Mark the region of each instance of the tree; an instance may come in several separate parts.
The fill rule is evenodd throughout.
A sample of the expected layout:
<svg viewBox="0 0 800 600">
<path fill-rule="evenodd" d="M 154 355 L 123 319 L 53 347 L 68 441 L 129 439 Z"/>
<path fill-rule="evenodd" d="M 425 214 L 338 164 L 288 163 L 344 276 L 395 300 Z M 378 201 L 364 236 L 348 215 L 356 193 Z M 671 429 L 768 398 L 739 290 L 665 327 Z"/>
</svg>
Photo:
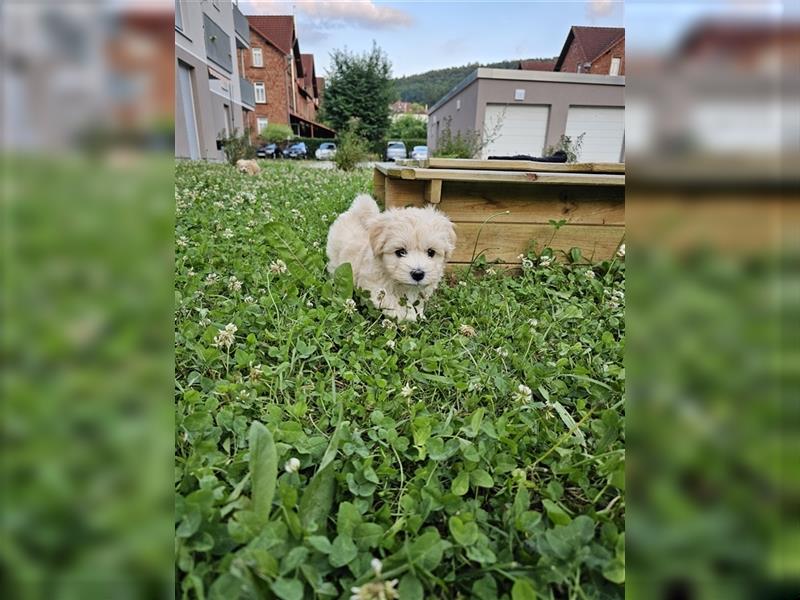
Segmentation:
<svg viewBox="0 0 800 600">
<path fill-rule="evenodd" d="M 427 123 L 410 114 L 400 115 L 389 127 L 389 137 L 400 139 L 423 139 L 427 137 Z"/>
<path fill-rule="evenodd" d="M 370 141 L 377 142 L 383 138 L 389 125 L 389 106 L 394 96 L 393 85 L 391 79 L 391 65 L 385 53 L 374 42 L 371 51 L 360 54 L 351 53 L 346 49 L 333 51 L 331 55 L 331 67 L 326 84 L 322 118 L 335 129 L 345 129 L 352 118 L 358 118 L 361 135 Z"/>
</svg>

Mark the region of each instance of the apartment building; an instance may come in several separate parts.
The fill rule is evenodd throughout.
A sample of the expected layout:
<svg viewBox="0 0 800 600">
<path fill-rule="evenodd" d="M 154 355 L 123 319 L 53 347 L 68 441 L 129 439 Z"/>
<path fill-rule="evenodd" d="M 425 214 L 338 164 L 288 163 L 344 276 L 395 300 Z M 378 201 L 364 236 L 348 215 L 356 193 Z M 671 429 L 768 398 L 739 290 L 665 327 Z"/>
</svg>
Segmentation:
<svg viewBox="0 0 800 600">
<path fill-rule="evenodd" d="M 250 34 L 248 20 L 231 0 L 175 0 L 175 156 L 181 158 L 223 161 L 224 155 L 219 139 L 236 131 L 243 132 L 255 107 L 255 97 L 253 85 L 242 77 L 237 60 L 237 51 L 250 48 Z"/>
<path fill-rule="evenodd" d="M 253 113 L 248 113 L 248 125 L 255 140 L 259 132 L 270 123 L 288 125 L 297 136 L 330 138 L 335 136 L 335 132 L 317 121 L 325 79 L 317 77 L 313 54 L 301 53 L 293 15 L 247 16 L 250 29 L 250 49 L 239 48 L 239 67 L 249 81 L 253 82 L 255 93 Z"/>
</svg>

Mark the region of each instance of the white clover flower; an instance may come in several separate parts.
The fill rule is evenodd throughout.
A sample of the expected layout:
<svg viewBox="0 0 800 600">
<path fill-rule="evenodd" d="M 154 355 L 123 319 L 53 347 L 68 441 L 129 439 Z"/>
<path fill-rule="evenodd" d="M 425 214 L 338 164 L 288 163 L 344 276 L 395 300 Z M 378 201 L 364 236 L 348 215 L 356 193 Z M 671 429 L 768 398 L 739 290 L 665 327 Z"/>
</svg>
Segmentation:
<svg viewBox="0 0 800 600">
<path fill-rule="evenodd" d="M 538 319 L 532 318 L 527 320 L 528 324 L 532 327 L 536 327 L 539 323 Z"/>
<path fill-rule="evenodd" d="M 514 395 L 514 399 L 518 402 L 529 402 L 533 400 L 532 391 L 527 385 L 520 384 L 517 389 Z"/>
<path fill-rule="evenodd" d="M 350 600 L 397 600 L 399 597 L 399 593 L 396 588 L 399 581 L 398 579 L 384 581 L 374 581 L 363 585 L 359 587 L 351 587 L 351 593 Z"/>
<path fill-rule="evenodd" d="M 596 274 L 595 273 L 592 269 L 588 269 L 585 273 L 585 276 L 590 279 L 594 279 L 596 278 Z"/>
<path fill-rule="evenodd" d="M 284 466 L 284 470 L 288 473 L 295 473 L 299 471 L 301 465 L 300 460 L 295 457 L 291 457 L 288 461 L 287 460 Z"/>
<path fill-rule="evenodd" d="M 234 237 L 234 235 L 233 231 L 229 228 L 225 228 L 225 229 L 222 234 L 223 238 L 230 239 Z"/>
<path fill-rule="evenodd" d="M 176 246 L 184 248 L 188 245 L 188 240 L 185 235 L 184 237 L 183 235 L 176 239 Z"/>
<path fill-rule="evenodd" d="M 269 268 L 270 272 L 274 274 L 283 274 L 287 272 L 288 268 L 284 261 L 280 259 L 276 259 L 276 260 L 270 263 Z"/>
<path fill-rule="evenodd" d="M 250 219 L 247 224 L 250 227 L 254 227 L 258 224 L 256 220 L 252 219 Z"/>
<path fill-rule="evenodd" d="M 626 247 L 625 243 L 622 243 L 619 247 L 616 252 L 616 255 L 621 258 L 625 258 Z"/>
<path fill-rule="evenodd" d="M 217 208 L 223 209 L 225 206 L 224 202 L 220 201 L 216 201 L 212 204 Z"/>
<path fill-rule="evenodd" d="M 355 313 L 356 303 L 353 299 L 348 299 L 344 301 L 344 312 L 351 315 Z"/>
<path fill-rule="evenodd" d="M 381 560 L 377 558 L 373 558 L 370 564 L 377 577 L 378 576 L 379 578 L 382 572 L 382 564 Z"/>
<path fill-rule="evenodd" d="M 539 259 L 539 264 L 544 267 L 546 267 L 550 265 L 553 261 L 553 257 L 551 256 L 541 256 Z"/>
<path fill-rule="evenodd" d="M 199 323 L 200 327 L 204 328 L 211 324 L 211 320 L 206 317 L 204 317 L 199 320 L 198 325 Z"/>
<path fill-rule="evenodd" d="M 534 264 L 532 260 L 528 258 L 523 258 L 522 261 L 522 266 L 523 270 L 531 270 L 534 268 Z"/>
<path fill-rule="evenodd" d="M 218 276 L 216 273 L 212 272 L 207 275 L 205 279 L 205 285 L 211 285 L 217 282 L 218 278 Z"/>
<path fill-rule="evenodd" d="M 230 276 L 228 280 L 228 284 L 227 285 L 229 290 L 236 292 L 240 292 L 242 288 L 242 282 L 238 280 L 237 276 Z"/>
<path fill-rule="evenodd" d="M 381 322 L 382 327 L 385 329 L 393 330 L 397 328 L 397 326 L 395 322 L 389 319 L 383 319 Z"/>
<path fill-rule="evenodd" d="M 388 339 L 385 345 L 389 348 L 393 350 L 395 349 L 396 345 L 396 344 L 395 340 L 390 339 L 389 341 Z"/>
<path fill-rule="evenodd" d="M 188 268 L 186 274 L 191 277 L 192 276 L 196 275 L 196 273 L 192 267 Z"/>
<path fill-rule="evenodd" d="M 498 272 L 492 267 L 488 267 L 490 268 L 486 269 L 486 274 L 492 276 L 496 274 Z"/>
<path fill-rule="evenodd" d="M 466 287 L 467 285 L 468 284 L 464 281 L 460 281 L 459 280 L 458 285 L 462 287 Z"/>
<path fill-rule="evenodd" d="M 233 323 L 229 323 L 224 328 L 219 330 L 217 335 L 214 339 L 214 345 L 221 349 L 224 346 L 227 350 L 235 342 L 235 334 L 238 330 L 237 326 Z"/>
<path fill-rule="evenodd" d="M 524 254 L 520 254 L 517 256 L 517 260 L 523 261 L 522 260 L 525 256 Z"/>
<path fill-rule="evenodd" d="M 314 306 L 314 305 L 313 301 L 309 300 L 306 302 L 306 306 L 309 308 L 313 308 Z"/>
<path fill-rule="evenodd" d="M 466 337 L 475 337 L 476 333 L 475 329 L 471 326 L 467 324 L 461 324 L 459 328 L 459 333 Z"/>
<path fill-rule="evenodd" d="M 495 347 L 495 352 L 501 357 L 506 358 L 504 357 L 508 357 L 509 353 L 508 352 L 505 348 L 501 347 L 497 347 L 496 349 Z"/>
<path fill-rule="evenodd" d="M 416 386 L 411 386 L 410 387 L 408 383 L 406 383 L 400 392 L 400 396 L 407 399 L 411 397 L 416 389 Z"/>
<path fill-rule="evenodd" d="M 319 241 L 314 241 L 312 244 L 312 245 L 315 249 L 319 249 L 320 248 L 320 244 Z"/>
<path fill-rule="evenodd" d="M 290 211 L 293 217 L 293 218 L 298 219 L 303 218 L 302 212 L 298 209 L 294 208 Z"/>
<path fill-rule="evenodd" d="M 251 365 L 249 375 L 249 380 L 254 381 L 259 380 L 263 375 L 263 369 L 261 363 L 255 365 Z"/>
<path fill-rule="evenodd" d="M 251 304 L 254 303 L 255 303 L 255 298 L 251 295 L 247 294 L 249 295 L 244 296 L 243 300 L 247 303 Z"/>
</svg>

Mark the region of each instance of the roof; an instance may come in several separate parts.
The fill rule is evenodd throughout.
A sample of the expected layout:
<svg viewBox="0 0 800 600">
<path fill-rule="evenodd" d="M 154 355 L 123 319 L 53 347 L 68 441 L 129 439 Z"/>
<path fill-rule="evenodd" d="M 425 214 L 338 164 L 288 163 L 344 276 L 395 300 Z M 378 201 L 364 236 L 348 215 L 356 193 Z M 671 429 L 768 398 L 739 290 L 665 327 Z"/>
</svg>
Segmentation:
<svg viewBox="0 0 800 600">
<path fill-rule="evenodd" d="M 531 59 L 521 60 L 518 67 L 520 70 L 543 71 L 553 71 L 558 57 L 543 59 Z"/>
<path fill-rule="evenodd" d="M 248 21 L 254 29 L 286 54 L 290 54 L 296 38 L 295 29 L 294 17 L 290 15 L 263 15 L 259 16 L 247 16 Z"/>
<path fill-rule="evenodd" d="M 570 47 L 573 42 L 577 44 L 581 50 L 585 61 L 591 63 L 608 49 L 612 45 L 625 37 L 625 28 L 609 27 L 572 26 L 556 63 L 554 67 L 556 71 L 560 70 Z"/>
<path fill-rule="evenodd" d="M 557 83 L 570 83 L 594 85 L 625 86 L 625 76 L 620 76 L 589 74 L 580 74 L 564 72 L 545 72 L 527 71 L 516 69 L 500 69 L 480 67 L 473 71 L 464 79 L 433 105 L 427 112 L 429 116 L 477 80 L 535 81 Z"/>
</svg>

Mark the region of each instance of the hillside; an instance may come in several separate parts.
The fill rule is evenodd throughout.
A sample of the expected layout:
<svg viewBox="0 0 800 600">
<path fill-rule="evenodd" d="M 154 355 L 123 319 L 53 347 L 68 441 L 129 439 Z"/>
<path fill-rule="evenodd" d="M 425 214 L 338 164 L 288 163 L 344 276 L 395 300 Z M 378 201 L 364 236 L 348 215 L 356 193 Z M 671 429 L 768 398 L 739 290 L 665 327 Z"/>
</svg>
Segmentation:
<svg viewBox="0 0 800 600">
<path fill-rule="evenodd" d="M 475 69 L 479 67 L 502 68 L 514 69 L 519 64 L 519 60 L 508 60 L 499 62 L 482 64 L 474 63 L 462 66 L 433 70 L 422 73 L 394 79 L 395 86 L 398 98 L 404 101 L 417 102 L 431 106 L 442 97 Z"/>
</svg>

